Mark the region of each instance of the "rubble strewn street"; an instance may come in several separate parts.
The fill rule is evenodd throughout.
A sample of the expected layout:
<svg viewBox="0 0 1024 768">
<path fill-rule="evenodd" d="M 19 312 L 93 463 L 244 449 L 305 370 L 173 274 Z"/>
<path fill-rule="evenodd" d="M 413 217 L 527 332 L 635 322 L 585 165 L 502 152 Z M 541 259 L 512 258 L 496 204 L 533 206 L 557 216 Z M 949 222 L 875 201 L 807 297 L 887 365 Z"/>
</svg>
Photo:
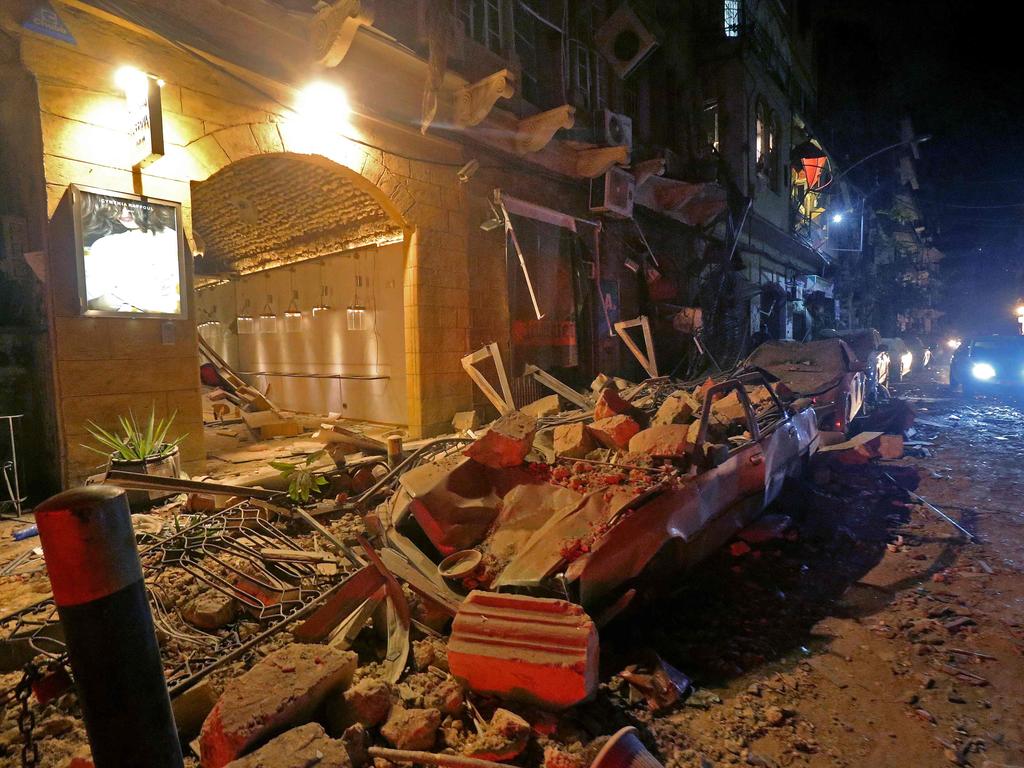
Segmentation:
<svg viewBox="0 0 1024 768">
<path fill-rule="evenodd" d="M 191 727 L 196 751 L 186 763 L 207 766 L 308 765 L 297 756 L 309 752 L 364 765 L 375 746 L 537 766 L 588 766 L 608 736 L 632 724 L 653 755 L 669 768 L 714 766 L 1011 765 L 1020 762 L 1024 633 L 1015 496 L 1024 479 L 994 457 L 1004 441 L 1021 439 L 1020 413 L 1012 401 L 952 399 L 924 376 L 901 386 L 897 392 L 916 411 L 917 421 L 899 459 L 870 457 L 851 449 L 818 453 L 805 476 L 790 483 L 765 516 L 695 568 L 649 586 L 600 633 L 600 667 L 584 672 L 588 651 L 566 667 L 582 675 L 580 694 L 572 694 L 570 680 L 543 679 L 561 663 L 538 656 L 534 683 L 516 653 L 476 669 L 467 619 L 457 619 L 452 641 L 430 629 L 440 617 L 410 581 L 404 589 L 414 620 L 408 671 L 388 681 L 386 625 L 377 626 L 378 610 L 364 613 L 367 627 L 313 646 L 300 644 L 281 631 L 173 698 L 179 726 Z M 55 697 L 31 704 L 42 765 L 61 766 L 89 754 L 74 693 L 55 681 Z M 255 630 L 252 622 L 237 623 L 211 591 L 179 586 L 169 592 L 186 625 L 215 635 L 232 625 L 243 639 Z M 15 689 L 21 673 L 4 674 L 5 699 L 1 750 L 15 762 L 22 743 Z M 8 607 L 43 573 L 4 576 L 0 595 Z M 524 699 L 502 682 L 501 664 L 534 696 L 549 689 L 570 705 Z M 971 542 L 917 499 L 922 497 L 966 526 Z M 352 542 L 351 512 L 330 527 Z M 539 643 L 537 632 L 517 623 L 507 629 Z M 175 505 L 153 512 L 166 523 Z M 385 593 L 372 579 L 364 594 Z"/>
</svg>

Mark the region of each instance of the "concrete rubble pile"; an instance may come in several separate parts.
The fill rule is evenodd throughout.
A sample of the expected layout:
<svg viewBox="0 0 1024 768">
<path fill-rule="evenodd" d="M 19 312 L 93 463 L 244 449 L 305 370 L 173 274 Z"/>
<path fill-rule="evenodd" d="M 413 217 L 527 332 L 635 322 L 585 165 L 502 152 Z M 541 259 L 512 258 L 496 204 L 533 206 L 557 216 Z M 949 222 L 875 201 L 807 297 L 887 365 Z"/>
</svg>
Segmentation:
<svg viewBox="0 0 1024 768">
<path fill-rule="evenodd" d="M 229 588 L 210 589 L 204 580 L 158 570 L 148 582 L 165 609 L 208 637 L 262 638 L 261 644 L 174 695 L 179 730 L 204 768 L 307 765 L 386 766 L 410 761 L 470 768 L 462 759 L 574 768 L 588 766 L 621 722 L 605 721 L 599 731 L 567 727 L 557 714 L 593 701 L 599 685 L 599 628 L 620 614 L 666 572 L 683 571 L 714 552 L 757 517 L 789 477 L 800 473 L 819 442 L 813 411 L 794 412 L 781 405 L 765 380 L 750 377 L 685 386 L 666 378 L 635 385 L 601 377 L 589 395 L 593 409 L 561 410 L 557 395 L 501 416 L 481 430 L 465 414 L 457 418 L 464 435 L 440 440 L 402 460 L 368 492 L 339 502 L 348 515 L 321 522 L 282 502 L 251 501 L 278 531 L 292 532 L 292 547 L 259 546 L 252 533 L 241 533 L 234 544 L 260 554 L 255 564 L 237 561 L 219 576 Z M 673 706 L 689 694 L 689 680 L 661 661 L 625 670 L 622 677 L 655 708 Z M 853 448 L 883 455 L 896 448 L 876 436 L 867 436 Z M 164 655 L 185 654 L 188 637 L 161 636 Z M 300 601 L 311 580 L 319 586 L 314 599 Z M 281 631 L 267 631 L 269 617 L 281 618 Z M 314 535 L 294 533 L 304 522 L 314 526 Z M 300 564 L 308 579 L 295 578 Z"/>
</svg>

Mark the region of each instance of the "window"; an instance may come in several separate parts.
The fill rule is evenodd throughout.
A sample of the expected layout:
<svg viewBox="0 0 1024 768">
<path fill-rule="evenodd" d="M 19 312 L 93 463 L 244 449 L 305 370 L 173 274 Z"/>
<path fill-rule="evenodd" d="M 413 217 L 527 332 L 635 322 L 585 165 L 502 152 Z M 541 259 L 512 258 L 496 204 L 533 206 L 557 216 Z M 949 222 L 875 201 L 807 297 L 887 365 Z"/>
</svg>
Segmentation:
<svg viewBox="0 0 1024 768">
<path fill-rule="evenodd" d="M 779 191 L 779 165 L 778 158 L 779 134 L 778 121 L 774 112 L 767 107 L 763 100 L 759 99 L 756 108 L 755 148 L 756 156 L 756 167 L 758 174 L 766 178 L 774 191 Z"/>
<path fill-rule="evenodd" d="M 709 100 L 704 103 L 701 118 L 701 140 L 704 147 L 713 149 L 719 152 L 719 105 L 717 100 Z"/>
<path fill-rule="evenodd" d="M 515 34 L 515 50 L 521 65 L 521 73 L 522 95 L 525 100 L 535 105 L 540 104 L 538 76 L 539 78 L 538 35 L 539 31 L 536 27 L 538 23 L 534 16 L 520 8 L 517 7 L 514 20 Z"/>
<path fill-rule="evenodd" d="M 458 0 L 457 4 L 458 14 L 467 35 L 496 53 L 500 53 L 503 47 L 502 40 L 503 25 L 502 10 L 502 0 Z"/>
<path fill-rule="evenodd" d="M 723 0 L 723 11 L 724 33 L 726 37 L 738 37 L 740 32 L 741 20 L 741 0 Z"/>
</svg>

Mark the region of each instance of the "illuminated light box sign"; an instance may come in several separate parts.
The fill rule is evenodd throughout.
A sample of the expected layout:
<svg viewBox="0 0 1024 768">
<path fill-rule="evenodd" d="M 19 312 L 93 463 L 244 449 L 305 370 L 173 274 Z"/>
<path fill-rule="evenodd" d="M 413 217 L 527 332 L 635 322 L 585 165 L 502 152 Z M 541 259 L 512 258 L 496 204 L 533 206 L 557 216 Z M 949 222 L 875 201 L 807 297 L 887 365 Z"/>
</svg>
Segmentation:
<svg viewBox="0 0 1024 768">
<path fill-rule="evenodd" d="M 114 192 L 71 186 L 75 225 L 78 284 L 81 312 L 88 315 L 119 316 L 185 317 L 187 313 L 184 289 L 185 253 L 180 203 Z"/>
<path fill-rule="evenodd" d="M 130 67 L 125 67 L 118 71 L 116 78 L 118 84 L 123 90 L 127 106 L 129 135 L 131 143 L 130 154 L 131 166 L 144 167 L 165 154 L 163 128 L 161 87 L 162 81 Z"/>
</svg>

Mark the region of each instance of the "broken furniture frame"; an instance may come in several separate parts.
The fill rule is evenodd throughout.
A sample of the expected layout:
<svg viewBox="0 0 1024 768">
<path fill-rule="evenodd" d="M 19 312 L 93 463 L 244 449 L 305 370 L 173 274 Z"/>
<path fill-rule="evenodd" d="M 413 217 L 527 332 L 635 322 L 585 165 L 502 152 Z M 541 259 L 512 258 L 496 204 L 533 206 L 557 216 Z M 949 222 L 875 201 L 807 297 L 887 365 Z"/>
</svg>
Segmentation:
<svg viewBox="0 0 1024 768">
<path fill-rule="evenodd" d="M 614 324 L 614 329 L 650 377 L 655 378 L 659 377 L 653 340 L 648 317 L 642 315 L 632 320 L 619 321 Z M 636 343 L 630 336 L 627 331 L 638 326 L 642 328 L 646 353 L 642 352 Z"/>
<path fill-rule="evenodd" d="M 466 372 L 495 407 L 501 415 L 506 415 L 516 410 L 507 376 L 498 345 L 493 342 L 462 358 L 461 363 Z M 486 378 L 475 366 L 479 363 L 489 358 L 493 360 L 502 393 L 498 393 Z"/>
<path fill-rule="evenodd" d="M 312 563 L 267 563 L 258 554 L 262 548 L 302 550 L 268 521 L 266 513 L 249 501 L 218 511 L 156 542 L 139 552 L 157 631 L 174 640 L 181 652 L 163 654 L 168 690 L 173 698 L 218 668 L 233 661 L 295 621 L 311 613 L 351 578 L 349 572 L 340 577 L 321 577 Z M 153 583 L 170 568 L 183 570 L 215 590 L 239 600 L 266 626 L 245 641 L 237 630 L 215 635 L 196 629 L 182 620 L 176 610 L 169 610 L 160 595 L 161 585 Z M 49 598 L 0 618 L 0 627 L 6 643 L 25 642 L 32 651 L 58 658 L 64 650 L 55 603 Z M 297 580 L 286 599 L 266 604 L 252 593 L 264 588 L 275 589 L 282 575 Z M 224 573 L 242 574 L 252 591 L 240 590 Z M 250 573 L 240 562 L 255 568 Z"/>
<path fill-rule="evenodd" d="M 17 452 L 14 429 L 14 420 L 23 418 L 23 413 L 14 415 L 0 415 L 0 420 L 7 420 L 9 438 L 10 458 L 0 464 L 0 468 L 7 494 L 7 498 L 0 497 L 0 510 L 7 505 L 12 505 L 17 519 L 22 517 L 22 504 L 28 499 L 21 493 Z"/>
<path fill-rule="evenodd" d="M 537 382 L 554 392 L 564 399 L 585 411 L 593 409 L 595 404 L 592 400 L 581 394 L 550 374 L 534 365 L 528 363 L 524 370 L 524 375 L 532 376 Z"/>
</svg>

